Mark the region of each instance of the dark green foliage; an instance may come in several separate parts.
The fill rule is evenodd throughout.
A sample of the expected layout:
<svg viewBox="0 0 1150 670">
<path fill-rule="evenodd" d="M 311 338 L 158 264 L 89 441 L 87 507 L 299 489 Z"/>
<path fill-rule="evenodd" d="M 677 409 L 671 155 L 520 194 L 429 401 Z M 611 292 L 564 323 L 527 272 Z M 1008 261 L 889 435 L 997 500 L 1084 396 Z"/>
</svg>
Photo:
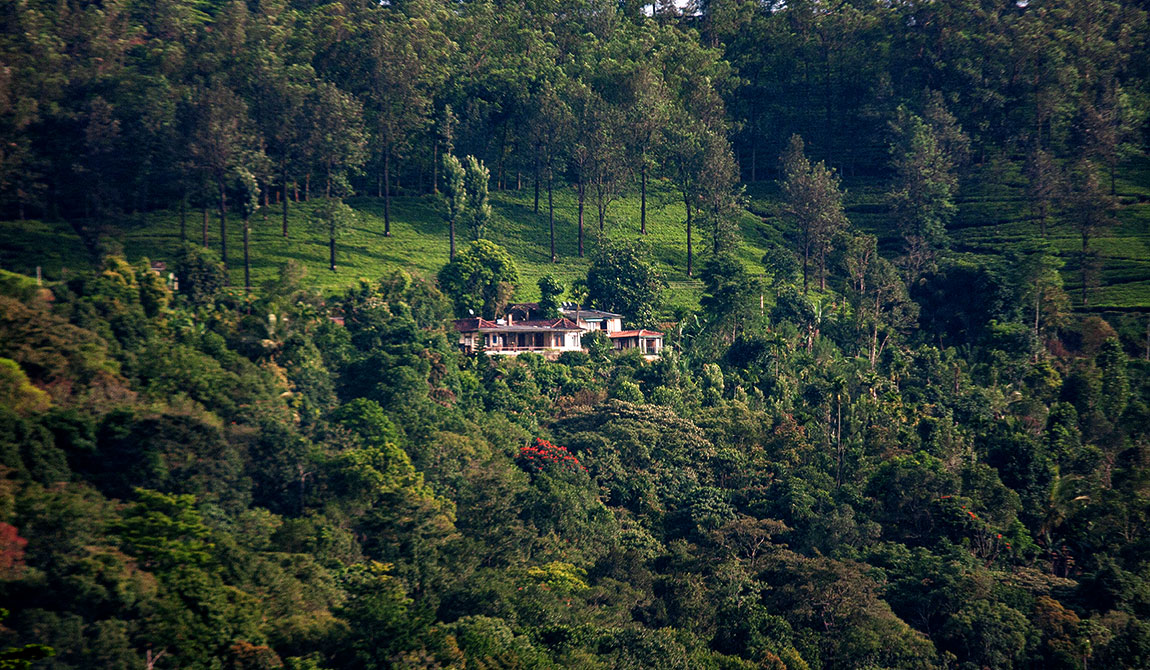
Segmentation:
<svg viewBox="0 0 1150 670">
<path fill-rule="evenodd" d="M 653 323 L 656 310 L 659 306 L 663 280 L 651 260 L 649 249 L 639 241 L 603 245 L 596 254 L 588 271 L 586 285 L 591 307 L 622 314 L 627 321 L 640 325 L 649 325 Z"/>
<path fill-rule="evenodd" d="M 174 267 L 180 284 L 180 295 L 185 296 L 194 306 L 209 304 L 226 283 L 226 273 L 216 254 L 210 250 L 191 244 L 187 244 L 182 246 Z"/>
<path fill-rule="evenodd" d="M 472 316 L 493 319 L 500 314 L 510 300 L 519 281 L 518 271 L 514 262 L 502 247 L 485 240 L 477 240 L 442 269 L 439 274 L 439 285 L 454 301 L 456 317 L 461 318 Z"/>
<path fill-rule="evenodd" d="M 22 667 L 52 647 L 32 668 L 568 668 L 1141 668 L 1150 664 L 1149 366 L 1145 314 L 1072 313 L 1061 275 L 1076 278 L 1076 308 L 1144 304 L 1146 5 L 1135 2 L 696 3 L 688 10 L 623 4 L 199 1 L 187 2 L 15 2 L 0 13 L 0 217 L 3 223 L 0 262 L 30 276 L 0 273 L 0 600 L 9 611 L 0 632 L 0 666 Z M 624 313 L 625 326 L 666 330 L 666 352 L 653 362 L 598 332 L 558 358 L 463 356 L 450 317 L 500 318 L 518 283 L 552 317 L 566 285 L 579 305 Z M 244 235 L 244 290 L 203 247 L 235 245 Z M 457 223 L 478 243 L 457 255 L 449 245 Z M 179 285 L 150 268 L 142 253 L 167 262 Z M 583 214 L 589 196 L 598 222 L 585 237 Z M 797 136 L 780 171 L 771 161 Z"/>
</svg>

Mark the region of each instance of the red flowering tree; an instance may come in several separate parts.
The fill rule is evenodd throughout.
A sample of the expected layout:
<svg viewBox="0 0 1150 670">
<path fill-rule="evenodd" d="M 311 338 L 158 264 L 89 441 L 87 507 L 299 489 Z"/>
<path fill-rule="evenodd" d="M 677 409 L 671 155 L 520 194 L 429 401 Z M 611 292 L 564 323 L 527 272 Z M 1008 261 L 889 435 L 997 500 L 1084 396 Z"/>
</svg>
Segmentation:
<svg viewBox="0 0 1150 670">
<path fill-rule="evenodd" d="M 24 566 L 24 548 L 27 543 L 26 539 L 18 535 L 16 527 L 0 521 L 0 578 L 15 578 Z"/>
<path fill-rule="evenodd" d="M 546 471 L 564 470 L 573 472 L 586 470 L 575 456 L 570 453 L 565 447 L 555 445 L 542 438 L 535 438 L 532 443 L 521 448 L 515 462 L 527 472 L 534 474 Z"/>
</svg>

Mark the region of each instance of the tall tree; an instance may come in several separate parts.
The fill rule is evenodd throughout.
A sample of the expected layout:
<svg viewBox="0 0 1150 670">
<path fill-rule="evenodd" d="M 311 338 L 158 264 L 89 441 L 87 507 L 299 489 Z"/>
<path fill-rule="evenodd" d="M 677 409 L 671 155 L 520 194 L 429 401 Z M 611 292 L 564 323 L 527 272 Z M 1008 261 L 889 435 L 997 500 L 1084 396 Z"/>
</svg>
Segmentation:
<svg viewBox="0 0 1150 670">
<path fill-rule="evenodd" d="M 455 234 L 455 224 L 463 219 L 467 202 L 467 191 L 465 185 L 465 171 L 459 160 L 450 153 L 445 153 L 443 157 L 444 171 L 444 195 L 445 215 L 447 219 L 449 228 L 449 258 L 454 260 L 456 251 Z"/>
<path fill-rule="evenodd" d="M 698 206 L 700 175 L 704 167 L 708 129 L 700 122 L 692 117 L 680 108 L 672 121 L 664 129 L 664 142 L 662 147 L 670 165 L 672 177 L 685 207 L 686 222 L 686 273 L 688 277 L 693 276 L 693 215 Z"/>
<path fill-rule="evenodd" d="M 649 177 L 655 165 L 656 145 L 660 138 L 660 131 L 669 119 L 667 92 L 662 80 L 650 67 L 642 66 L 637 68 L 627 82 L 628 99 L 624 111 L 623 130 L 627 152 L 634 164 L 632 169 L 640 175 L 640 235 L 647 235 L 647 186 Z"/>
<path fill-rule="evenodd" d="M 354 210 L 344 203 L 340 197 L 330 197 L 324 199 L 316 211 L 316 226 L 328 235 L 329 243 L 329 269 L 333 272 L 337 272 L 336 253 L 336 243 L 342 232 L 355 223 L 357 217 Z"/>
<path fill-rule="evenodd" d="M 839 177 L 821 161 L 812 166 L 804 151 L 804 142 L 800 136 L 793 135 L 786 151 L 781 158 L 784 179 L 781 185 L 785 213 L 794 221 L 799 232 L 799 241 L 802 255 L 803 287 L 804 292 L 809 291 L 810 258 L 813 253 L 818 261 L 820 290 L 826 290 L 826 260 L 836 234 L 847 227 L 848 223 L 843 208 Z"/>
<path fill-rule="evenodd" d="M 324 197 L 342 196 L 350 191 L 349 172 L 358 170 L 366 161 L 366 136 L 363 125 L 363 114 L 362 107 L 357 99 L 329 82 L 323 81 L 318 83 L 306 103 L 305 112 L 310 122 L 309 135 L 307 140 L 308 152 L 312 159 L 323 172 L 325 179 Z"/>
<path fill-rule="evenodd" d="M 240 214 L 243 224 L 244 287 L 246 293 L 250 293 L 251 284 L 250 259 L 250 218 L 259 208 L 260 189 L 257 178 L 247 169 L 241 166 L 233 169 L 231 179 L 235 194 L 234 203 Z"/>
<path fill-rule="evenodd" d="M 1065 216 L 1077 231 L 1081 240 L 1080 261 L 1080 295 L 1083 306 L 1089 304 L 1089 288 L 1099 270 L 1097 257 L 1090 249 L 1090 241 L 1099 234 L 1116 223 L 1113 217 L 1113 211 L 1117 204 L 1114 198 L 1106 194 L 1101 185 L 1097 167 L 1087 158 L 1078 161 L 1070 173 L 1068 181 L 1069 188 L 1063 199 L 1063 205 Z"/>
<path fill-rule="evenodd" d="M 538 212 L 538 193 L 540 180 L 546 183 L 548 208 L 548 220 L 550 239 L 550 261 L 556 262 L 553 191 L 556 172 L 563 164 L 562 158 L 573 121 L 573 111 L 565 100 L 578 98 L 570 94 L 578 95 L 582 88 L 582 83 L 569 83 L 563 88 L 569 95 L 561 95 L 549 81 L 539 94 L 530 129 L 531 142 L 534 147 L 535 156 L 536 212 Z"/>
<path fill-rule="evenodd" d="M 218 82 L 198 91 L 198 104 L 193 108 L 194 130 L 191 146 L 192 153 L 204 170 L 211 176 L 217 191 L 221 239 L 221 259 L 227 267 L 227 228 L 226 223 L 227 207 L 228 175 L 234 168 L 243 167 L 250 169 L 256 166 L 263 158 L 259 140 L 247 112 L 247 105 L 231 90 Z"/>
<path fill-rule="evenodd" d="M 466 204 L 464 210 L 467 222 L 475 241 L 482 239 L 486 227 L 492 217 L 492 209 L 489 203 L 488 193 L 490 173 L 484 164 L 473 156 L 468 155 L 464 160 L 464 189 Z"/>
<path fill-rule="evenodd" d="M 1047 227 L 1057 198 L 1063 186 L 1061 168 L 1053 156 L 1034 143 L 1027 155 L 1025 173 L 1027 180 L 1027 196 L 1030 201 L 1034 217 L 1038 220 L 1040 233 L 1044 239 L 1047 234 Z"/>
<path fill-rule="evenodd" d="M 404 13 L 409 5 L 373 6 L 369 2 L 344 6 L 352 10 L 350 18 L 333 14 L 324 18 L 332 23 L 322 28 L 323 43 L 318 50 L 322 70 L 329 69 L 347 83 L 343 88 L 355 94 L 363 103 L 368 124 L 371 129 L 375 156 L 379 163 L 376 192 L 384 201 L 384 236 L 390 236 L 393 163 L 406 154 L 411 140 L 429 122 L 434 90 L 446 74 L 445 61 L 455 45 L 441 30 L 438 15 L 428 12 L 412 18 Z"/>
<path fill-rule="evenodd" d="M 919 273 L 933 264 L 938 250 L 947 244 L 946 227 L 957 209 L 953 199 L 958 184 L 954 164 L 935 129 L 928 122 L 901 106 L 892 127 L 895 138 L 890 147 L 895 180 L 887 196 L 905 243 L 905 263 L 912 277 L 917 277 Z"/>
</svg>

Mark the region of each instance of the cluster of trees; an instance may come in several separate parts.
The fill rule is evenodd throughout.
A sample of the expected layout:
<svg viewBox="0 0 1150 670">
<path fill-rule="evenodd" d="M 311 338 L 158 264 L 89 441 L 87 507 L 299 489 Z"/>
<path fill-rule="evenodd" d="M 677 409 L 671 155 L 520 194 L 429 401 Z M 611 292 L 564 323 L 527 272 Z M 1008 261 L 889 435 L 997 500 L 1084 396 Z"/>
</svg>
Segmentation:
<svg viewBox="0 0 1150 670">
<path fill-rule="evenodd" d="M 578 253 L 583 256 L 586 207 L 602 231 L 612 202 L 637 189 L 640 233 L 647 233 L 647 183 L 653 178 L 672 180 L 685 206 L 688 276 L 695 274 L 697 227 L 709 232 L 713 253 L 731 246 L 740 199 L 738 181 L 786 176 L 796 165 L 775 163 L 799 134 L 813 160 L 841 174 L 892 177 L 889 204 L 892 225 L 906 241 L 906 269 L 912 276 L 929 269 L 944 241 L 958 178 L 971 156 L 1024 163 L 1034 219 L 1043 233 L 1053 214 L 1073 223 L 1081 235 L 1081 300 L 1086 303 L 1101 262 L 1090 241 L 1113 222 L 1115 175 L 1122 160 L 1144 145 L 1150 97 L 1145 6 L 1128 0 L 1045 0 L 1022 3 L 750 2 L 728 0 L 693 3 L 689 8 L 582 0 L 573 5 L 351 1 L 325 4 L 296 0 L 205 0 L 156 3 L 118 0 L 105 3 L 20 1 L 0 15 L 0 138 L 0 210 L 6 216 L 78 219 L 154 208 L 203 209 L 202 243 L 209 244 L 208 209 L 217 211 L 221 255 L 227 265 L 226 230 L 229 207 L 244 220 L 258 205 L 283 207 L 282 234 L 287 235 L 289 202 L 317 194 L 336 199 L 355 193 L 383 198 L 383 235 L 390 235 L 392 195 L 458 191 L 456 153 L 489 166 L 493 189 L 533 188 L 535 214 L 545 191 L 554 261 L 553 190 L 571 187 L 577 199 Z M 837 216 L 830 214 L 799 241 L 806 271 L 811 253 L 824 266 Z M 330 216 L 320 222 L 335 237 L 339 222 Z M 455 208 L 446 212 L 454 252 Z M 481 216 L 470 222 L 477 238 L 484 227 Z"/>
<path fill-rule="evenodd" d="M 1150 560 L 1143 532 L 1149 522 L 1150 364 L 1131 356 L 1143 345 L 1135 321 L 1074 320 L 1055 309 L 1058 290 L 1027 279 L 1051 274 L 1047 259 L 1027 257 L 999 268 L 944 265 L 925 271 L 910 291 L 868 237 L 852 235 L 825 255 L 826 293 L 803 290 L 800 261 L 779 248 L 770 278 L 753 277 L 730 253 L 711 254 L 699 271 L 706 287 L 701 309 L 667 329 L 671 347 L 654 363 L 597 344 L 559 358 L 463 356 L 448 329 L 453 309 L 497 310 L 519 281 L 512 258 L 486 239 L 461 251 L 440 277 L 442 287 L 400 272 L 327 298 L 310 292 L 300 267 L 289 264 L 255 301 L 222 291 L 224 269 L 215 253 L 189 244 L 178 262 L 179 294 L 143 262 L 107 257 L 98 271 L 45 287 L 10 273 L 0 280 L 0 599 L 10 611 L 0 632 L 1 661 L 47 668 L 338 668 L 578 667 L 775 668 L 1140 668 L 1150 663 Z M 576 291 L 583 300 L 637 317 L 657 307 L 659 282 L 641 245 L 605 246 Z M 540 284 L 552 304 L 564 289 L 546 277 Z"/>
<path fill-rule="evenodd" d="M 217 212 L 222 260 L 231 261 L 224 242 L 229 208 L 247 220 L 250 203 L 283 207 L 283 235 L 288 236 L 288 203 L 315 195 L 337 199 L 353 193 L 383 197 L 384 235 L 390 235 L 392 195 L 455 191 L 455 151 L 491 166 L 494 189 L 533 187 L 536 214 L 545 189 L 553 226 L 553 189 L 570 183 L 578 195 L 581 255 L 584 205 L 593 203 L 601 231 L 611 203 L 635 182 L 642 193 L 641 224 L 646 229 L 646 182 L 655 175 L 673 178 L 696 216 L 715 217 L 734 199 L 737 171 L 726 135 L 730 125 L 721 93 L 730 86 L 731 73 L 718 50 L 705 47 L 678 21 L 652 21 L 640 8 L 595 0 L 564 8 L 484 2 L 453 5 L 425 1 L 397 3 L 212 0 L 159 3 L 117 0 L 103 3 L 18 2 L 0 15 L 0 56 L 6 64 L 0 83 L 0 132 L 6 143 L 0 158 L 0 206 L 5 216 L 77 219 L 159 208 L 203 209 L 202 243 L 209 244 L 208 209 Z M 473 220 L 477 237 L 483 221 Z"/>
</svg>

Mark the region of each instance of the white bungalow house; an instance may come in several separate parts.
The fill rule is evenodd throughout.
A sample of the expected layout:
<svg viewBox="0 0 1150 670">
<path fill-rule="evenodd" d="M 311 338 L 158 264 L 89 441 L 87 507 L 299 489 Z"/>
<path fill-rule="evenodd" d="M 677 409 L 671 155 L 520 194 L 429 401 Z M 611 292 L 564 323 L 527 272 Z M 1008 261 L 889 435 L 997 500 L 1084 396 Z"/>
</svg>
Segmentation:
<svg viewBox="0 0 1150 670">
<path fill-rule="evenodd" d="M 663 341 L 663 332 L 644 329 L 635 330 L 619 331 L 608 334 L 614 349 L 621 351 L 638 348 L 649 361 L 661 355 Z"/>
<path fill-rule="evenodd" d="M 460 334 L 459 344 L 466 353 L 482 352 L 497 355 L 516 355 L 523 352 L 531 352 L 554 358 L 566 351 L 581 351 L 581 329 L 573 322 L 566 318 L 516 321 L 513 314 L 510 310 L 506 317 L 493 321 L 480 318 L 463 319 L 455 321 L 455 328 Z"/>
<path fill-rule="evenodd" d="M 504 317 L 494 321 L 478 318 L 463 319 L 455 321 L 455 328 L 460 334 L 459 344 L 464 351 L 470 353 L 481 351 L 497 355 L 514 355 L 526 351 L 554 358 L 565 351 L 579 351 L 583 349 L 581 337 L 584 333 L 598 331 L 606 334 L 615 350 L 640 349 L 648 360 L 656 358 L 662 351 L 663 333 L 651 330 L 622 330 L 622 315 L 600 310 L 584 309 L 570 303 L 563 305 L 560 318 L 543 319 L 538 303 L 520 303 L 509 306 Z"/>
</svg>

